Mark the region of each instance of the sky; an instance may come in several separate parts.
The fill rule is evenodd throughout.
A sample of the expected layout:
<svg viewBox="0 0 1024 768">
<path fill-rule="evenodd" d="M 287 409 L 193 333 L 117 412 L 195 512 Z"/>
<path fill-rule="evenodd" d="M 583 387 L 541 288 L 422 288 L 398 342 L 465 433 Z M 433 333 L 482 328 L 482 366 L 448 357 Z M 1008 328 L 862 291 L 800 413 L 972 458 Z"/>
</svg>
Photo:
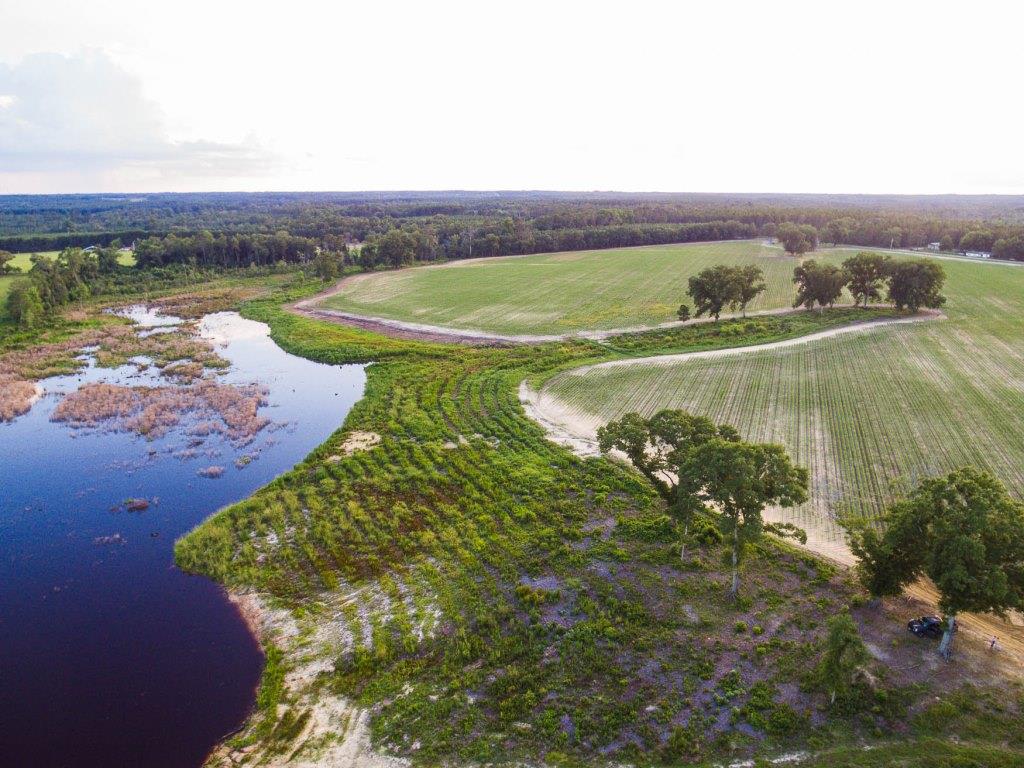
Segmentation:
<svg viewBox="0 0 1024 768">
<path fill-rule="evenodd" d="M 1024 6 L 1009 2 L 646 2 L 481 1 L 239 2 L 232 0 L 0 0 L 0 193 L 261 190 L 529 189 L 713 192 L 1024 193 L 1024 65 L 1019 55 Z"/>
</svg>

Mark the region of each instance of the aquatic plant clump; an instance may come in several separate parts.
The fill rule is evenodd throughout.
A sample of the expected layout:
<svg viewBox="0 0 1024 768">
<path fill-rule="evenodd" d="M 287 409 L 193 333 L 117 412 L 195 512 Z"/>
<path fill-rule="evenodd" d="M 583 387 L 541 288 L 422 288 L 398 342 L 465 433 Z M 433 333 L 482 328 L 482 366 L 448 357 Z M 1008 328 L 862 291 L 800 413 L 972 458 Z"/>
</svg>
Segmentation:
<svg viewBox="0 0 1024 768">
<path fill-rule="evenodd" d="M 140 371 L 153 364 L 168 378 L 181 382 L 195 381 L 212 369 L 217 370 L 227 368 L 228 362 L 220 357 L 209 342 L 196 336 L 194 323 L 180 326 L 169 332 L 147 334 L 138 332 L 135 326 L 104 318 L 104 327 L 88 329 L 60 341 L 6 352 L 0 359 L 0 421 L 9 421 L 28 412 L 41 393 L 37 382 L 50 376 L 69 374 L 84 366 L 83 352 L 88 350 L 99 367 L 114 368 L 142 358 L 148 362 L 136 362 Z"/>
<path fill-rule="evenodd" d="M 151 439 L 162 436 L 179 425 L 186 416 L 194 423 L 188 434 L 199 435 L 222 434 L 236 444 L 245 444 L 271 422 L 258 412 L 266 403 L 267 388 L 258 384 L 234 385 L 202 380 L 189 386 L 135 387 L 102 383 L 89 384 L 66 396 L 54 410 L 51 419 L 77 429 L 90 428 L 136 433 Z"/>
<path fill-rule="evenodd" d="M 9 421 L 27 412 L 38 396 L 38 388 L 33 382 L 18 379 L 11 375 L 0 374 L 0 421 Z"/>
</svg>

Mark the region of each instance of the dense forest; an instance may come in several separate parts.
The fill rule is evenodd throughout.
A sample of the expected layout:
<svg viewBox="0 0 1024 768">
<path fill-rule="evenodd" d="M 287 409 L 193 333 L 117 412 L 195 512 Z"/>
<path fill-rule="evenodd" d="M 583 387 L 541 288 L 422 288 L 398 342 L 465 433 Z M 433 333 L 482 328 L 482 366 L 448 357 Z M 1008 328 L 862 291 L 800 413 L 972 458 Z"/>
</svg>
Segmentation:
<svg viewBox="0 0 1024 768">
<path fill-rule="evenodd" d="M 371 246 L 361 254 L 368 266 L 432 260 L 774 235 L 783 222 L 814 227 L 821 242 L 880 247 L 918 247 L 941 242 L 944 251 L 981 250 L 1002 258 L 1024 259 L 1024 196 L 734 195 L 523 192 L 452 192 L 302 193 L 243 193 L 11 196 L 0 197 L 0 250 L 27 252 L 148 240 L 153 262 L 166 263 L 189 260 L 200 264 L 225 265 L 299 259 L 316 248 L 339 252 L 345 244 L 366 243 Z M 384 243 L 385 235 L 397 230 L 407 236 Z M 175 236 L 162 246 L 149 239 Z"/>
</svg>

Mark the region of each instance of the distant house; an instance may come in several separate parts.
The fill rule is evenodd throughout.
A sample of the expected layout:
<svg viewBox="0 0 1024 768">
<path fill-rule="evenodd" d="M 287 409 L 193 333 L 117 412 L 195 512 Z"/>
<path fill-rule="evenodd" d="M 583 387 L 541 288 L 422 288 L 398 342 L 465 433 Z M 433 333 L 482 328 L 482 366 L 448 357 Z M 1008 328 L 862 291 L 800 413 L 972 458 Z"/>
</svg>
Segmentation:
<svg viewBox="0 0 1024 768">
<path fill-rule="evenodd" d="M 972 258 L 983 259 L 987 259 L 991 258 L 991 252 L 975 251 L 966 251 L 965 256 Z"/>
<path fill-rule="evenodd" d="M 941 246 L 940 242 L 932 242 L 927 245 L 927 249 L 933 251 L 941 251 Z"/>
</svg>

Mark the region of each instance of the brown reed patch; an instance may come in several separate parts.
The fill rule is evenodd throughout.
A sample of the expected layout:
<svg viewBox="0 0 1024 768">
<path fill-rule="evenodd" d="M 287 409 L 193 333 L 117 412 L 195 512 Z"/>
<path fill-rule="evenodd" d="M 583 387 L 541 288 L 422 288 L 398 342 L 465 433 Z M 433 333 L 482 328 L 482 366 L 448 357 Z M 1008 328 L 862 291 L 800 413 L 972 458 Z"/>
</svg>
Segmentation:
<svg viewBox="0 0 1024 768">
<path fill-rule="evenodd" d="M 270 422 L 259 414 L 259 408 L 266 405 L 267 389 L 261 385 L 230 385 L 208 380 L 201 380 L 191 385 L 176 387 L 132 387 L 102 383 L 85 385 L 62 400 L 51 415 L 51 420 L 67 424 L 73 428 L 101 428 L 113 431 L 131 432 L 153 439 L 163 435 L 180 424 L 185 417 L 196 420 L 187 432 L 194 436 L 205 436 L 216 433 L 224 435 L 237 444 L 246 444 Z"/>
<path fill-rule="evenodd" d="M 78 358 L 84 350 L 91 350 L 98 366 L 118 367 L 137 357 L 149 358 L 165 375 L 188 382 L 196 381 L 210 368 L 220 369 L 228 367 L 228 362 L 216 354 L 212 345 L 196 335 L 195 323 L 184 324 L 170 332 L 139 336 L 136 326 L 111 320 L 105 327 L 83 331 L 65 340 L 10 351 L 0 357 L 0 421 L 9 421 L 27 412 L 37 398 L 35 382 L 51 376 L 73 374 L 85 364 Z M 91 394 L 94 400 L 110 400 L 110 392 L 103 398 L 99 392 Z M 188 296 L 173 297 L 183 306 L 187 304 Z M 228 301 L 224 295 L 219 295 L 218 301 Z M 197 311 L 206 307 L 200 302 Z M 88 411 L 80 415 L 87 417 Z"/>
<path fill-rule="evenodd" d="M 157 308 L 164 313 L 188 319 L 197 319 L 206 314 L 234 309 L 243 301 L 266 292 L 257 287 L 245 288 L 233 287 L 181 294 L 146 300 L 146 306 Z"/>
<path fill-rule="evenodd" d="M 32 382 L 11 378 L 6 381 L 0 373 L 0 421 L 9 421 L 27 412 L 38 396 L 37 386 Z"/>
</svg>

